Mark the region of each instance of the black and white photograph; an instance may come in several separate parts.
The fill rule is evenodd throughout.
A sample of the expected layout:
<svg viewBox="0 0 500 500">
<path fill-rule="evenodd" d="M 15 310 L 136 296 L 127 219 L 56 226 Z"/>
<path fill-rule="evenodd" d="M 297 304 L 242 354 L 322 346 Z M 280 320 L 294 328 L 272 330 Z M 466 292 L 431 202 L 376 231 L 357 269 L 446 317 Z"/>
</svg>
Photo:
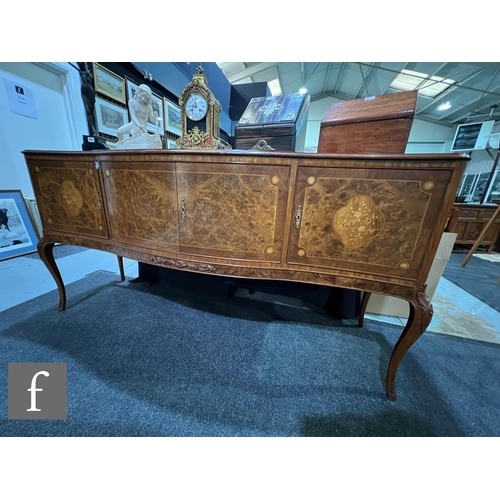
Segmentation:
<svg viewBox="0 0 500 500">
<path fill-rule="evenodd" d="M 21 191 L 0 191 L 0 260 L 8 259 L 36 251 L 38 239 L 36 232 Z"/>
</svg>

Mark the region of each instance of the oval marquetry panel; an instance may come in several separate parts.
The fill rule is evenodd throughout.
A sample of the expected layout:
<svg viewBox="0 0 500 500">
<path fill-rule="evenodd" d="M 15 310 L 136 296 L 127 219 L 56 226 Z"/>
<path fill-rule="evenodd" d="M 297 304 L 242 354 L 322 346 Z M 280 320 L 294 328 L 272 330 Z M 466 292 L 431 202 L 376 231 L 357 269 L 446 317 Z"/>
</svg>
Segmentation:
<svg viewBox="0 0 500 500">
<path fill-rule="evenodd" d="M 73 181 L 67 179 L 62 181 L 61 187 L 59 195 L 61 204 L 68 214 L 73 217 L 76 217 L 79 213 L 83 205 L 83 197 L 80 191 L 76 187 Z"/>
</svg>

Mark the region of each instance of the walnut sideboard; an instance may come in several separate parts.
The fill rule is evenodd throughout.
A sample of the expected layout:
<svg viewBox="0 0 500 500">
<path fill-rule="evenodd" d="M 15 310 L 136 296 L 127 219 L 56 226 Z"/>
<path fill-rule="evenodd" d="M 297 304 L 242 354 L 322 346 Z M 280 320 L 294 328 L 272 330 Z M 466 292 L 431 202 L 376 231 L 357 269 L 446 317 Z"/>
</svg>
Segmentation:
<svg viewBox="0 0 500 500">
<path fill-rule="evenodd" d="M 386 393 L 390 399 L 396 399 L 395 381 L 397 369 L 405 353 L 426 329 L 432 317 L 432 307 L 426 295 L 426 280 L 449 215 L 468 157 L 460 154 L 420 155 L 363 155 L 313 154 L 226 150 L 222 151 L 137 150 L 132 151 L 57 152 L 24 151 L 43 225 L 43 236 L 38 245 L 38 253 L 55 280 L 59 291 L 59 310 L 65 309 L 65 288 L 52 252 L 55 243 L 70 244 L 106 251 L 145 263 L 207 274 L 303 282 L 364 291 L 360 324 L 371 292 L 402 298 L 410 303 L 410 316 L 390 358 L 386 379 Z"/>
</svg>

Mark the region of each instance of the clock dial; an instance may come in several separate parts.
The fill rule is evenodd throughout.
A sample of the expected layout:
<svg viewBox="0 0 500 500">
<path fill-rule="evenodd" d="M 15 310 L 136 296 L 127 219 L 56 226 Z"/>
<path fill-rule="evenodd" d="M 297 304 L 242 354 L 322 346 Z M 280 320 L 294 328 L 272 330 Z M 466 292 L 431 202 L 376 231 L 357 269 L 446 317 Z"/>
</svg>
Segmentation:
<svg viewBox="0 0 500 500">
<path fill-rule="evenodd" d="M 194 121 L 198 121 L 204 118 L 207 113 L 208 108 L 207 101 L 204 96 L 198 93 L 191 94 L 187 100 L 185 108 L 187 116 Z"/>
</svg>

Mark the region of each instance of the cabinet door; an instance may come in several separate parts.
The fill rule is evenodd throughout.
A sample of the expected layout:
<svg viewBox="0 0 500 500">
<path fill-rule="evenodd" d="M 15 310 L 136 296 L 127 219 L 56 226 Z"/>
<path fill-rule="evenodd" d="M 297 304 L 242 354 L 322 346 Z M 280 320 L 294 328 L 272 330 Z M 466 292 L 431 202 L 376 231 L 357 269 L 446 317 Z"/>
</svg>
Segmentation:
<svg viewBox="0 0 500 500">
<path fill-rule="evenodd" d="M 351 271 L 416 279 L 425 258 L 426 248 L 436 224 L 451 173 L 445 170 L 429 170 L 377 168 L 363 169 L 299 167 L 295 199 L 296 219 L 293 223 L 287 259 L 289 263 L 330 267 Z"/>
<path fill-rule="evenodd" d="M 187 254 L 211 256 L 233 259 L 242 259 L 280 262 L 281 258 L 289 174 L 289 166 L 282 166 L 223 164 L 177 163 L 178 202 L 181 211 L 180 222 L 180 234 L 181 252 Z"/>
<path fill-rule="evenodd" d="M 117 160 L 112 162 L 102 161 L 101 165 L 104 183 L 111 239 L 150 249 L 173 251 L 179 251 L 179 234 L 175 171 L 175 164 L 166 162 L 124 161 Z"/>
<path fill-rule="evenodd" d="M 107 237 L 108 235 L 102 201 L 102 192 L 98 172 L 94 162 L 70 159 L 66 160 L 38 160 L 28 159 L 27 161 L 37 198 L 38 206 L 45 231 L 58 231 L 79 234 Z"/>
</svg>

